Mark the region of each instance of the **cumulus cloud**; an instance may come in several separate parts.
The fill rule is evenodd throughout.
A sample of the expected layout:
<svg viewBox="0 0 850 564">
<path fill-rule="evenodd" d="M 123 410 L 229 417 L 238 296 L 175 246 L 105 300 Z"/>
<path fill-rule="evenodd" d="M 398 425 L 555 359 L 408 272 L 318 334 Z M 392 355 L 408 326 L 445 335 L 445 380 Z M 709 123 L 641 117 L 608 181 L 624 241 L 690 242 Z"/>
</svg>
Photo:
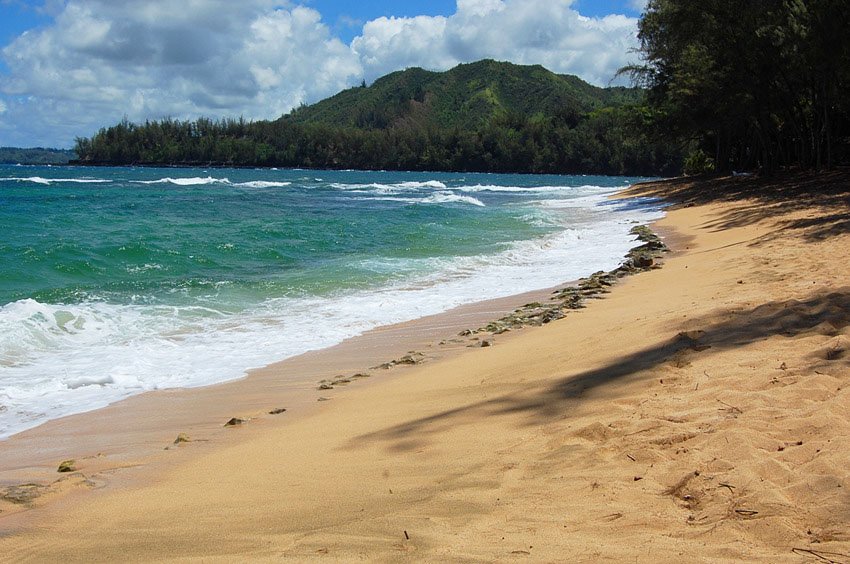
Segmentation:
<svg viewBox="0 0 850 564">
<path fill-rule="evenodd" d="M 275 0 L 184 0 L 178 9 L 172 0 L 149 0 L 143 3 L 116 2 L 112 0 L 51 0 L 44 5 L 54 17 L 49 26 L 27 32 L 1 50 L 9 73 L 0 74 L 0 144 L 69 146 L 76 135 L 87 135 L 126 116 L 133 121 L 170 116 L 180 118 L 242 116 L 252 119 L 274 118 L 304 102 L 313 102 L 365 79 L 370 81 L 388 72 L 414 66 L 442 71 L 462 62 L 491 58 L 523 64 L 541 64 L 554 71 L 576 74 L 595 84 L 606 85 L 619 67 L 629 62 L 629 49 L 636 45 L 636 20 L 622 16 L 586 19 L 571 7 L 571 0 L 458 0 L 456 13 L 450 16 L 383 17 L 365 23 L 359 36 L 348 46 L 335 37 L 316 10 Z"/>
<path fill-rule="evenodd" d="M 584 17 L 571 7 L 572 0 L 458 0 L 456 13 L 449 17 L 382 18 L 366 23 L 361 36 L 354 39 L 352 49 L 360 56 L 367 78 L 371 79 L 396 69 L 416 65 L 442 70 L 462 62 L 491 58 L 523 64 L 541 64 L 553 71 L 575 74 L 594 84 L 607 85 L 618 69 L 629 62 L 630 50 L 636 46 L 636 19 L 614 14 L 600 19 Z"/>
<path fill-rule="evenodd" d="M 75 135 L 87 135 L 122 118 L 140 120 L 170 116 L 180 118 L 238 116 L 254 119 L 275 117 L 306 101 L 313 101 L 352 84 L 362 75 L 360 63 L 349 47 L 331 35 L 317 11 L 303 7 L 277 8 L 273 0 L 186 0 L 178 11 L 170 0 L 127 3 L 108 0 L 70 0 L 47 28 L 25 33 L 3 49 L 3 57 L 11 72 L 0 78 L 0 91 L 13 101 L 9 113 L 17 113 L 16 142 L 30 144 L 69 144 Z M 7 115 L 6 123 L 16 118 Z"/>
</svg>

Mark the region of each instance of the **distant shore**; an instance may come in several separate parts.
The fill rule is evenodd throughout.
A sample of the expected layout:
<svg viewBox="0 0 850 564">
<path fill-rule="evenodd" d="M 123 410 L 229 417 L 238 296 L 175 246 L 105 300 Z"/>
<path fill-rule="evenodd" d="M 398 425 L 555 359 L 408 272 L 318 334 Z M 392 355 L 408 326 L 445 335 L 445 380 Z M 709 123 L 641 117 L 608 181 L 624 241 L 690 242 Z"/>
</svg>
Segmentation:
<svg viewBox="0 0 850 564">
<path fill-rule="evenodd" d="M 452 336 L 510 312 L 521 303 L 545 300 L 552 292 L 468 308 L 462 315 L 435 317 L 418 330 L 419 345 L 379 330 L 352 348 L 307 355 L 258 371 L 241 382 L 197 390 L 156 392 L 100 411 L 53 422 L 33 431 L 19 456 L 40 456 L 38 465 L 10 464 L 0 474 L 0 551 L 24 559 L 153 559 L 174 558 L 259 559 L 500 560 L 513 558 L 595 560 L 789 560 L 795 555 L 850 554 L 846 490 L 850 485 L 850 386 L 850 325 L 848 173 L 800 175 L 777 179 L 725 178 L 699 182 L 679 180 L 639 185 L 623 195 L 665 197 L 675 205 L 656 227 L 672 251 L 664 265 L 603 288 L 608 294 L 543 326 L 497 334 Z M 282 371 L 306 376 L 290 384 L 304 393 L 304 403 L 288 402 L 292 390 L 279 385 Z M 56 464 L 72 457 L 74 470 L 58 477 Z M 125 433 L 110 449 L 99 449 L 102 437 Z M 116 409 L 137 426 L 115 429 Z M 401 365 L 377 369 L 376 351 Z M 121 449 L 134 442 L 148 450 L 121 455 Z M 231 416 L 244 421 L 233 429 L 221 426 Z M 202 422 L 183 418 L 189 413 L 206 413 Z M 68 442 L 76 451 L 47 445 Z M 365 366 L 370 378 L 354 378 Z"/>
</svg>

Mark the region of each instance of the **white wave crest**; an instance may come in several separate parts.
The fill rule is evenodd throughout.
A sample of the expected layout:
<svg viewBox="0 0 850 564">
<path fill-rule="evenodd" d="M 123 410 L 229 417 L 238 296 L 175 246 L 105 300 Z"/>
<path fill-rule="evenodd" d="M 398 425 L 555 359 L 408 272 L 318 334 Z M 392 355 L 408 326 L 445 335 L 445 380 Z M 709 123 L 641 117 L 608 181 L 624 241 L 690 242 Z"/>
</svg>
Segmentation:
<svg viewBox="0 0 850 564">
<path fill-rule="evenodd" d="M 480 185 L 460 186 L 452 189 L 459 191 L 468 193 L 489 192 L 533 194 L 562 194 L 566 193 L 578 195 L 592 194 L 611 193 L 615 192 L 617 188 L 590 185 L 574 186 L 541 186 L 527 187 L 494 185 Z"/>
<path fill-rule="evenodd" d="M 416 192 L 424 189 L 439 190 L 446 190 L 447 186 L 443 183 L 435 180 L 420 182 L 404 182 L 389 184 L 376 183 L 360 184 L 336 183 L 331 183 L 329 187 L 337 189 L 362 193 L 374 193 L 386 195 L 392 195 L 405 193 Z"/>
<path fill-rule="evenodd" d="M 389 196 L 384 196 L 364 197 L 363 200 L 376 201 L 387 201 L 415 205 L 424 204 L 429 205 L 450 204 L 455 203 L 468 204 L 480 207 L 486 207 L 484 203 L 473 197 L 455 194 L 451 192 L 440 192 L 424 198 Z"/>
<path fill-rule="evenodd" d="M 231 184 L 230 180 L 226 178 L 219 179 L 208 176 L 204 178 L 200 177 L 182 178 L 176 178 L 168 177 L 155 180 L 141 181 L 130 181 L 137 184 L 153 185 L 156 184 L 172 184 L 182 186 L 206 185 L 219 183 L 222 184 Z"/>
<path fill-rule="evenodd" d="M 234 186 L 253 188 L 264 188 L 281 187 L 285 187 L 293 184 L 290 182 L 264 181 L 249 181 L 247 182 L 235 183 Z"/>
<path fill-rule="evenodd" d="M 86 184 L 111 183 L 113 180 L 105 179 L 66 178 L 47 178 L 36 176 L 31 177 L 18 177 L 4 178 L 3 180 L 22 182 L 29 182 L 44 185 L 50 185 L 56 183 L 73 183 Z"/>
<path fill-rule="evenodd" d="M 476 198 L 469 196 L 455 194 L 451 192 L 438 192 L 428 197 L 418 201 L 419 203 L 430 204 L 460 203 L 469 204 L 481 207 L 485 207 L 485 204 Z"/>
<path fill-rule="evenodd" d="M 431 181 L 417 182 L 413 181 L 409 182 L 403 182 L 393 185 L 401 188 L 409 189 L 430 188 L 444 190 L 448 187 L 445 184 L 439 181 L 433 180 L 429 180 Z"/>
</svg>

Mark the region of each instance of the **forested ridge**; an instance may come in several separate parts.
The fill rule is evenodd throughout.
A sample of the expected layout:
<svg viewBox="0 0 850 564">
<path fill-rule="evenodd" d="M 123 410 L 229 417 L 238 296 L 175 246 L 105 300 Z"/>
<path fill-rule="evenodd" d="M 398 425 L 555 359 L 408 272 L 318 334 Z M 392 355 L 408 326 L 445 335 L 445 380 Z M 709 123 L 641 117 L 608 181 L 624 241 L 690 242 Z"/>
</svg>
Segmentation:
<svg viewBox="0 0 850 564">
<path fill-rule="evenodd" d="M 32 148 L 0 147 L 0 164 L 30 164 L 34 165 L 53 164 L 67 164 L 70 160 L 78 158 L 73 151 L 69 150 L 46 148 Z"/>
<path fill-rule="evenodd" d="M 647 115 L 641 105 L 645 93 L 635 88 L 597 88 L 573 76 L 557 75 L 539 66 L 524 66 L 486 60 L 463 65 L 441 73 L 414 68 L 389 74 L 371 85 L 352 88 L 313 105 L 303 106 L 277 120 L 251 122 L 241 119 L 183 121 L 170 119 L 134 124 L 125 120 L 88 138 L 77 139 L 76 150 L 83 164 L 182 164 L 362 169 L 559 173 L 650 174 L 675 171 L 682 161 L 677 147 L 645 137 Z"/>
<path fill-rule="evenodd" d="M 460 66 L 440 74 L 416 68 L 396 72 L 309 106 L 303 106 L 276 120 L 250 122 L 240 119 L 182 121 L 170 119 L 135 124 L 125 121 L 77 141 L 76 150 L 82 164 L 166 164 L 509 172 L 671 175 L 686 172 L 772 171 L 793 167 L 819 169 L 850 162 L 850 13 L 846 0 L 756 0 L 748 3 L 729 0 L 650 0 L 639 23 L 638 63 L 620 71 L 633 77 L 636 88 L 597 88 L 573 76 L 555 74 L 539 66 L 523 66 L 486 60 Z"/>
</svg>

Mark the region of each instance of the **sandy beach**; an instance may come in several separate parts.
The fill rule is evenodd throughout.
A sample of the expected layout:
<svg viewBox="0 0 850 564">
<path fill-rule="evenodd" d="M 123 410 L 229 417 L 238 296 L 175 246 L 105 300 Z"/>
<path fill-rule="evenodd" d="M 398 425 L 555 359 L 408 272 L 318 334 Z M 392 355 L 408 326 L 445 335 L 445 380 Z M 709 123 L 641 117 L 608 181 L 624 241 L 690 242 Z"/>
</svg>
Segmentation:
<svg viewBox="0 0 850 564">
<path fill-rule="evenodd" d="M 0 561 L 253 561 L 257 560 L 414 561 L 850 562 L 850 179 L 846 171 L 768 180 L 727 178 L 695 183 L 679 180 L 637 186 L 622 195 L 665 197 L 673 204 L 654 228 L 671 248 L 662 267 L 622 279 L 601 298 L 544 326 L 454 339 L 461 328 L 481 325 L 523 301 L 482 306 L 448 324 L 437 322 L 403 340 L 376 334 L 371 344 L 312 354 L 261 370 L 241 381 L 210 388 L 148 394 L 100 411 L 55 421 L 0 444 Z M 318 379 L 349 375 L 413 351 L 422 351 L 425 362 L 378 370 L 333 389 L 317 390 Z M 75 470 L 60 475 L 55 469 L 68 458 Z M 246 421 L 231 428 L 221 426 L 232 416 Z M 492 347 L 474 346 L 473 338 L 492 340 Z M 171 444 L 183 432 L 190 441 Z"/>
</svg>

